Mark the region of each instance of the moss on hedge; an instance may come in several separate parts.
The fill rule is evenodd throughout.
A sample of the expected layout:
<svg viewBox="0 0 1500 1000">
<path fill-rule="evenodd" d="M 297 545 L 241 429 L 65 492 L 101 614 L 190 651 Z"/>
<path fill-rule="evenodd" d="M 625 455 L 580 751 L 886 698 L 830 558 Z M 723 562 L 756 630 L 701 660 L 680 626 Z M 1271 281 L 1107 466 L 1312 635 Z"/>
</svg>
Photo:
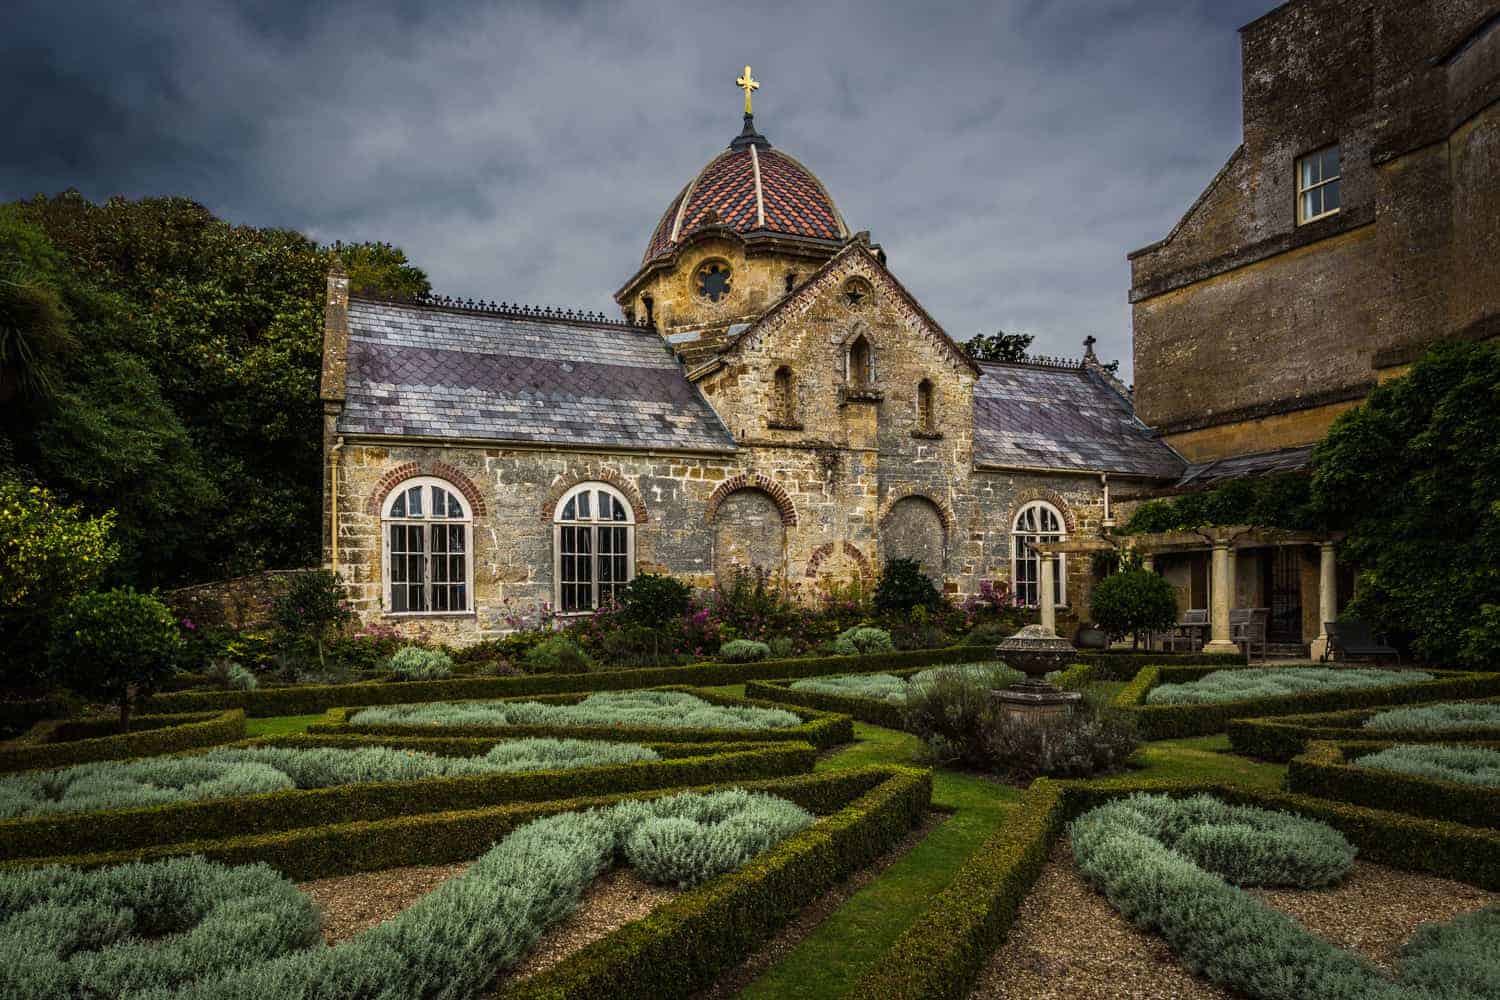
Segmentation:
<svg viewBox="0 0 1500 1000">
<path fill-rule="evenodd" d="M 1500 827 L 1500 788 L 1435 779 L 1355 763 L 1356 758 L 1400 745 L 1399 741 L 1381 740 L 1312 741 L 1304 753 L 1290 761 L 1287 777 L 1288 788 L 1295 793 L 1361 806 L 1481 827 Z M 1465 741 L 1465 745 L 1500 751 L 1500 744 Z"/>
<path fill-rule="evenodd" d="M 1115 696 L 1114 706 L 1136 718 L 1143 740 L 1157 740 L 1209 735 L 1227 730 L 1233 719 L 1410 703 L 1438 699 L 1449 700 L 1500 695 L 1500 673 L 1435 670 L 1427 671 L 1434 679 L 1412 683 L 1376 687 L 1350 688 L 1209 704 L 1145 704 L 1148 693 L 1159 684 L 1194 681 L 1218 668 L 1195 666 L 1146 666 Z M 1277 669 L 1297 670 L 1297 666 Z"/>
<path fill-rule="evenodd" d="M 421 727 L 379 724 L 358 724 L 351 720 L 365 705 L 329 709 L 323 722 L 308 727 L 310 733 L 348 733 L 387 736 L 391 735 L 436 734 L 452 736 L 501 737 L 547 736 L 563 738 L 625 740 L 636 742 L 696 742 L 805 740 L 821 750 L 853 740 L 853 721 L 847 716 L 803 708 L 793 710 L 803 721 L 801 725 L 771 729 L 700 729 L 662 726 L 552 726 L 546 725 Z M 786 707 L 774 703 L 730 696 L 700 689 L 678 686 L 660 690 L 685 692 L 717 705 L 779 709 Z M 587 692 L 516 699 L 555 704 L 573 704 L 587 697 Z"/>
<path fill-rule="evenodd" d="M 40 741 L 0 747 L 0 772 L 46 769 L 90 762 L 167 754 L 189 749 L 213 746 L 244 738 L 246 731 L 244 711 L 236 709 L 215 712 L 137 717 L 132 732 L 96 736 L 91 733 L 119 726 L 117 721 L 69 722 L 66 729 L 51 727 Z M 57 739 L 66 735 L 72 739 Z"/>
<path fill-rule="evenodd" d="M 0 821 L 0 860 L 149 848 L 301 828 L 314 828 L 335 816 L 343 822 L 382 820 L 397 816 L 479 808 L 505 802 L 529 802 L 691 785 L 737 782 L 810 771 L 816 759 L 812 746 L 801 742 L 761 743 L 752 749 L 566 770 L 499 773 L 459 777 L 344 785 L 313 789 L 294 789 L 228 798 L 182 802 L 152 807 L 71 814 L 47 814 Z"/>
</svg>

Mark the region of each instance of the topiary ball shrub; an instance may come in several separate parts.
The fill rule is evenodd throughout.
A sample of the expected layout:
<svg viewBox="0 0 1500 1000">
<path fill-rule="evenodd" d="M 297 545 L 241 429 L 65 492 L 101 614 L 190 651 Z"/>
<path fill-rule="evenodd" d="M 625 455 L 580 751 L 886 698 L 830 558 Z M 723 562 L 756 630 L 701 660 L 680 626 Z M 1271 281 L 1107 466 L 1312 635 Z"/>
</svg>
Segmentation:
<svg viewBox="0 0 1500 1000">
<path fill-rule="evenodd" d="M 1175 590 L 1165 578 L 1152 571 L 1132 570 L 1108 576 L 1095 585 L 1090 596 L 1090 606 L 1094 623 L 1114 640 L 1132 634 L 1134 645 L 1138 646 L 1141 633 L 1169 629 L 1176 622 L 1178 614 Z"/>
<path fill-rule="evenodd" d="M 574 674 L 588 672 L 593 666 L 593 660 L 572 640 L 561 635 L 542 641 L 528 650 L 523 659 L 523 664 L 528 673 L 565 673 Z"/>
<path fill-rule="evenodd" d="M 182 643 L 176 618 L 158 598 L 125 587 L 108 591 L 88 593 L 73 599 L 53 620 L 49 659 L 53 676 L 63 685 L 84 696 L 97 698 L 120 706 L 122 731 L 127 731 L 133 699 L 153 692 L 176 672 Z"/>
<path fill-rule="evenodd" d="M 932 579 L 923 573 L 918 562 L 908 558 L 895 558 L 887 561 L 876 588 L 873 599 L 874 608 L 882 613 L 906 615 L 918 607 L 931 611 L 942 607 L 943 599 Z"/>
<path fill-rule="evenodd" d="M 730 663 L 744 663 L 755 662 L 766 659 L 770 656 L 771 650 L 770 646 L 766 643 L 750 640 L 738 639 L 726 643 L 719 649 L 718 658 L 723 661 Z"/>
<path fill-rule="evenodd" d="M 894 647 L 890 633 L 882 629 L 869 626 L 856 626 L 845 631 L 836 638 L 834 645 L 835 652 L 839 655 L 863 655 L 892 651 Z"/>
<path fill-rule="evenodd" d="M 449 678 L 453 671 L 452 659 L 445 651 L 409 645 L 398 650 L 388 662 L 388 669 L 392 676 L 398 680 L 436 680 Z"/>
</svg>

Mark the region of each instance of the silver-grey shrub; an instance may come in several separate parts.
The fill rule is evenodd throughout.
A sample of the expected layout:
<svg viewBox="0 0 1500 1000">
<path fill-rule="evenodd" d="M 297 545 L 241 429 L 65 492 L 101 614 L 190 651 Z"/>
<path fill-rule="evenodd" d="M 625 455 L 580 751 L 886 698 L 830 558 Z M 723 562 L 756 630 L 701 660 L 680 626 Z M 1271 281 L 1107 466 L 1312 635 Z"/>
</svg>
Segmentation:
<svg viewBox="0 0 1500 1000">
<path fill-rule="evenodd" d="M 1360 767 L 1381 769 L 1426 778 L 1491 787 L 1500 786 L 1500 751 L 1485 748 L 1429 744 L 1431 745 L 1399 745 L 1357 758 L 1353 762 Z"/>
<path fill-rule="evenodd" d="M 187 990 L 201 977 L 221 975 L 312 946 L 319 938 L 319 915 L 312 901 L 276 871 L 263 864 L 229 867 L 192 857 L 85 871 L 57 866 L 6 872 L 0 876 L 0 996 L 22 998 L 127 997 L 146 989 Z"/>
<path fill-rule="evenodd" d="M 575 704 L 488 701 L 394 705 L 366 708 L 354 714 L 350 721 L 357 725 L 391 725 L 421 727 L 586 726 L 721 729 L 771 729 L 798 726 L 802 720 L 788 711 L 747 706 L 719 706 L 683 692 L 629 691 L 595 693 Z"/>
<path fill-rule="evenodd" d="M 1466 729 L 1500 729 L 1500 703 L 1479 703 L 1456 702 L 1434 705 L 1395 708 L 1376 713 L 1362 723 L 1363 728 L 1378 731 L 1415 732 L 1429 732 Z"/>
<path fill-rule="evenodd" d="M 1178 800 L 1141 793 L 1097 808 L 1083 815 L 1069 828 L 1078 870 L 1138 927 L 1160 933 L 1189 970 L 1257 1000 L 1473 1000 L 1500 995 L 1500 908 L 1492 907 L 1440 927 L 1424 927 L 1400 951 L 1402 978 L 1394 983 L 1364 957 L 1317 938 L 1291 918 L 1229 883 L 1318 887 L 1338 881 L 1349 868 L 1354 852 L 1341 835 L 1321 823 L 1249 807 L 1230 806 L 1206 796 Z"/>
<path fill-rule="evenodd" d="M 905 703 L 912 685 L 930 684 L 941 678 L 955 678 L 982 683 L 992 687 L 1005 687 L 1020 679 L 1021 675 L 997 661 L 927 669 L 914 675 L 909 680 L 890 674 L 856 674 L 809 678 L 793 682 L 789 689 L 850 697 L 868 698 L 898 704 Z"/>
<path fill-rule="evenodd" d="M 387 665 L 389 672 L 399 680 L 436 680 L 448 678 L 452 672 L 452 659 L 444 650 L 430 649 L 413 645 L 407 645 L 397 650 L 391 657 Z"/>
<path fill-rule="evenodd" d="M 637 744 L 538 738 L 507 741 L 476 757 L 446 757 L 429 753 L 384 747 L 338 748 L 221 748 L 191 756 L 166 756 L 134 761 L 95 762 L 51 771 L 0 775 L 0 817 L 131 808 L 300 788 L 315 788 L 349 784 L 595 766 L 658 759 L 657 752 Z"/>
<path fill-rule="evenodd" d="M 1409 670 L 1398 671 L 1367 668 L 1351 669 L 1309 668 L 1252 668 L 1215 671 L 1196 681 L 1159 685 L 1151 690 L 1146 697 L 1147 704 L 1208 704 L 1291 695 L 1311 692 L 1386 686 L 1432 680 L 1432 674 Z"/>
<path fill-rule="evenodd" d="M 300 927 L 300 934 L 251 941 L 237 967 L 204 965 L 190 984 L 191 962 L 160 970 L 148 961 L 130 989 L 112 981 L 98 992 L 27 992 L 0 990 L 2 996 L 108 996 L 139 1000 L 264 1000 L 460 998 L 473 996 L 498 973 L 514 966 L 547 928 L 572 912 L 591 881 L 619 860 L 635 865 L 645 878 L 690 887 L 733 869 L 814 821 L 812 816 L 790 802 L 731 789 L 706 795 L 684 793 L 648 802 L 628 801 L 604 809 L 546 817 L 517 828 L 461 875 L 447 881 L 395 917 L 347 941 L 328 947 Z M 60 913 L 45 925 L 55 942 L 48 945 L 86 967 L 95 958 L 90 935 L 71 933 L 70 913 Z M 10 969 L 25 966 L 34 937 L 6 937 L 24 934 L 23 921 L 7 921 L 0 929 L 0 963 Z M 0 900 L 6 892 L 14 873 L 0 873 Z M 235 893 L 221 890 L 225 906 L 237 905 Z M 255 931 L 256 910 L 241 916 Z M 87 978 L 80 985 L 91 990 L 96 984 Z M 178 925 L 192 926 L 191 912 Z"/>
</svg>

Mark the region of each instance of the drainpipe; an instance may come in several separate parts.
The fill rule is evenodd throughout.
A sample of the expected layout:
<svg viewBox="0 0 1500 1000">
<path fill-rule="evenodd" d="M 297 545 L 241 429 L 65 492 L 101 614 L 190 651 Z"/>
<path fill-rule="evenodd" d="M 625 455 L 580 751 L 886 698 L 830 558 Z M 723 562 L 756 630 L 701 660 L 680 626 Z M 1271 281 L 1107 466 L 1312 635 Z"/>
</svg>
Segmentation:
<svg viewBox="0 0 1500 1000">
<path fill-rule="evenodd" d="M 330 539 L 331 545 L 330 560 L 333 571 L 337 574 L 339 564 L 338 547 L 339 533 L 338 510 L 338 479 L 339 459 L 344 440 L 342 436 L 338 436 L 330 451 Z"/>
</svg>

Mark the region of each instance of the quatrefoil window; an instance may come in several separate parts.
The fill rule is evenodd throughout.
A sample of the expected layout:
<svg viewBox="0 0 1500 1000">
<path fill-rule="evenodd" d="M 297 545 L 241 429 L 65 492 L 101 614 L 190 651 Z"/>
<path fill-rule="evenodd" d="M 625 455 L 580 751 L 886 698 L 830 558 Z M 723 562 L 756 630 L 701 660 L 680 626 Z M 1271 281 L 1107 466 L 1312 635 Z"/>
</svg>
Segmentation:
<svg viewBox="0 0 1500 1000">
<path fill-rule="evenodd" d="M 731 287 L 731 271 L 727 263 L 720 261 L 711 261 L 701 265 L 696 274 L 696 288 L 699 296 L 715 303 L 719 302 L 729 294 Z"/>
</svg>

